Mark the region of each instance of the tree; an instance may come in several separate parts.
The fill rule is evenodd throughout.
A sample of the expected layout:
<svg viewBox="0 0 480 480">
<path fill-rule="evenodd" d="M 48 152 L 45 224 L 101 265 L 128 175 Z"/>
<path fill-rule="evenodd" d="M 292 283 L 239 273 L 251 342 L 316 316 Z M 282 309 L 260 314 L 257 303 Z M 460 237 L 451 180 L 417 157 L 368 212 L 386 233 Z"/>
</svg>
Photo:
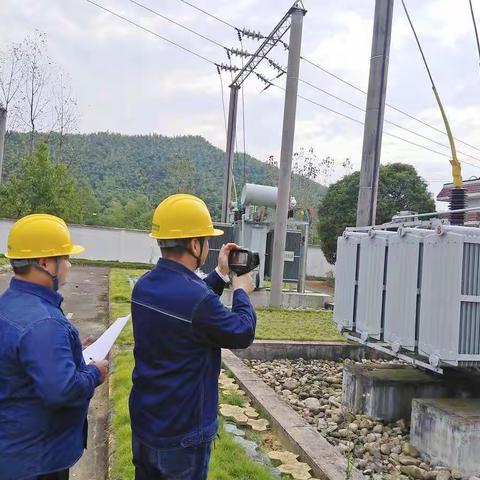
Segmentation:
<svg viewBox="0 0 480 480">
<path fill-rule="evenodd" d="M 37 31 L 34 36 L 27 37 L 23 42 L 24 56 L 24 81 L 23 100 L 25 105 L 22 109 L 23 121 L 29 128 L 30 136 L 30 152 L 34 151 L 35 134 L 39 126 L 38 124 L 46 114 L 50 100 L 48 90 L 50 86 L 52 61 L 46 52 L 46 35 Z"/>
<path fill-rule="evenodd" d="M 78 184 L 68 170 L 67 165 L 53 163 L 49 158 L 49 151 L 46 143 L 41 143 L 33 154 L 28 155 L 22 162 L 19 171 L 12 175 L 8 181 L 0 187 L 0 215 L 10 218 L 16 218 L 33 213 L 48 213 L 56 215 L 69 222 L 83 223 L 93 215 L 92 209 L 94 202 L 90 190 Z"/>
<path fill-rule="evenodd" d="M 0 108 L 4 108 L 7 112 L 8 118 L 8 123 L 7 130 L 11 131 L 18 127 L 19 115 L 19 107 L 20 91 L 23 85 L 24 77 L 24 59 L 25 57 L 22 43 L 14 43 L 5 51 L 0 52 Z"/>
<path fill-rule="evenodd" d="M 380 166 L 376 219 L 376 224 L 381 224 L 390 221 L 393 215 L 402 210 L 416 211 L 420 213 L 435 211 L 435 203 L 427 188 L 427 184 L 417 173 L 413 166 L 399 163 Z M 319 208 L 319 219 L 318 232 L 322 249 L 329 263 L 335 263 L 336 257 L 336 245 L 337 237 L 341 235 L 347 226 L 354 226 L 356 221 L 357 204 L 360 173 L 355 172 L 346 176 L 330 186 Z"/>
<path fill-rule="evenodd" d="M 148 229 L 151 225 L 151 221 L 153 213 L 153 206 L 146 195 L 137 195 L 128 199 L 124 205 L 118 200 L 113 200 L 110 207 L 100 219 L 100 223 L 107 226 L 111 226 L 123 228 L 144 229 Z"/>
<path fill-rule="evenodd" d="M 165 186 L 168 194 L 181 193 L 187 193 L 194 194 L 198 188 L 198 183 L 196 167 L 193 161 L 187 158 L 176 155 L 173 159 L 169 160 L 166 166 L 166 172 L 167 174 L 165 182 Z"/>
<path fill-rule="evenodd" d="M 57 76 L 57 79 L 53 88 L 53 93 L 54 103 L 53 107 L 54 119 L 54 128 L 58 133 L 58 161 L 63 162 L 68 139 L 68 134 L 72 133 L 76 130 L 78 121 L 78 114 L 77 101 L 73 95 L 69 77 L 63 70 L 60 70 Z M 71 165 L 71 158 L 68 164 Z"/>
</svg>

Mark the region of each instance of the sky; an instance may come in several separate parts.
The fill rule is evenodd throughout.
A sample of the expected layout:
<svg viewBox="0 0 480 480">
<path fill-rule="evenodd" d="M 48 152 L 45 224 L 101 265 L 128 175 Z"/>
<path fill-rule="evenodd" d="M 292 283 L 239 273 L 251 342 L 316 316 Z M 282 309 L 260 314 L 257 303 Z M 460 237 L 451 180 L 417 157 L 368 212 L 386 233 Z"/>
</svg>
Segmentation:
<svg viewBox="0 0 480 480">
<path fill-rule="evenodd" d="M 128 0 L 94 0 L 102 5 L 206 58 L 202 59 L 114 16 L 83 0 L 1 0 L 0 7 L 2 26 L 0 33 L 0 50 L 38 30 L 47 34 L 49 54 L 53 61 L 70 75 L 80 114 L 78 128 L 80 132 L 110 131 L 128 134 L 201 135 L 218 147 L 225 149 L 225 122 L 222 103 L 228 108 L 229 72 L 223 72 L 220 78 L 214 65 L 208 62 L 229 63 L 224 49 L 168 22 Z M 464 179 L 480 175 L 480 68 L 468 0 L 406 0 L 455 136 L 468 145 L 457 141 L 457 148 L 462 165 Z M 368 81 L 374 7 L 374 0 L 303 0 L 307 10 L 303 25 L 302 56 L 366 91 Z M 419 53 L 401 5 L 397 0 L 394 11 L 386 102 L 443 131 L 443 124 Z M 326 182 L 334 181 L 346 173 L 341 164 L 346 157 L 351 160 L 354 170 L 360 167 L 364 126 L 298 98 L 294 151 L 313 148 L 319 159 L 330 155 L 338 165 Z M 274 87 L 262 92 L 264 85 L 251 75 L 244 84 L 239 102 L 237 149 L 264 161 L 271 155 L 279 160 L 283 115 L 283 90 Z M 188 0 L 193 4 L 238 27 L 269 33 L 291 5 L 291 0 Z M 259 46 L 257 41 L 244 38 L 241 45 L 234 29 L 205 15 L 180 0 L 137 0 L 142 4 L 212 39 L 225 47 L 243 48 L 252 53 Z M 449 158 L 384 134 L 382 148 L 382 163 L 403 162 L 414 165 L 435 195 L 451 178 Z M 445 135 L 387 107 L 384 119 L 413 131 L 416 135 L 386 123 L 383 130 L 449 156 L 448 140 Z M 302 60 L 299 78 L 364 109 L 367 97 Z M 300 82 L 299 95 L 363 122 L 365 113 Z M 270 57 L 283 66 L 287 65 L 287 51 L 277 46 Z M 276 77 L 276 72 L 264 64 L 258 71 L 270 78 Z M 480 24 L 480 0 L 474 0 L 473 4 Z M 242 59 L 233 57 L 233 65 L 242 66 Z M 285 77 L 275 80 L 280 87 L 284 87 Z"/>
</svg>

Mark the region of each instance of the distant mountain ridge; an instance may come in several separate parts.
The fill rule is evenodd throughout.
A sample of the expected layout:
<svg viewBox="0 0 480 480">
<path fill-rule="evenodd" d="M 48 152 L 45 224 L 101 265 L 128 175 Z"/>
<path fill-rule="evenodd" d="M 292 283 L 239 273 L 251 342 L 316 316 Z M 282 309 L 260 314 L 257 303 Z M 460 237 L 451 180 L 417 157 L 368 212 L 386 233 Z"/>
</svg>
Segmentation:
<svg viewBox="0 0 480 480">
<path fill-rule="evenodd" d="M 81 183 L 91 188 L 101 208 L 107 210 L 116 199 L 121 202 L 138 195 L 146 195 L 153 206 L 169 194 L 179 190 L 189 191 L 203 198 L 211 210 L 214 217 L 218 220 L 220 216 L 224 177 L 225 152 L 209 143 L 204 137 L 191 135 L 170 137 L 155 134 L 147 135 L 127 135 L 105 132 L 68 135 L 60 148 L 60 137 L 54 133 L 38 135 L 37 141 L 42 140 L 49 142 L 52 159 L 59 161 L 61 155 L 63 161 L 68 164 Z M 15 170 L 21 160 L 29 151 L 29 134 L 13 132 L 9 136 L 6 143 L 4 173 L 6 179 Z M 294 177 L 292 184 L 292 195 L 296 196 L 298 205 L 313 208 L 316 212 L 320 200 L 327 188 L 307 179 Z M 274 184 L 276 169 L 246 154 L 245 160 L 247 182 L 270 185 Z M 243 154 L 237 154 L 234 163 L 235 184 L 239 196 L 243 185 Z M 305 197 L 305 190 L 309 190 L 309 201 Z"/>
</svg>

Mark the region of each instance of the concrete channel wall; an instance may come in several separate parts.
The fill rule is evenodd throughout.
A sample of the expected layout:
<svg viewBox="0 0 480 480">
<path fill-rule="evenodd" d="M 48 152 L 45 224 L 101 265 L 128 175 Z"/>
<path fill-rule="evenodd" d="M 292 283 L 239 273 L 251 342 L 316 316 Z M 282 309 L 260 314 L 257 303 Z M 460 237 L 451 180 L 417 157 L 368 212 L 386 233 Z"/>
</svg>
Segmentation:
<svg viewBox="0 0 480 480">
<path fill-rule="evenodd" d="M 336 361 L 349 358 L 355 361 L 359 361 L 365 358 L 370 359 L 391 359 L 391 357 L 382 353 L 358 344 L 342 342 L 289 341 L 281 340 L 257 340 L 249 348 L 242 350 L 232 350 L 236 355 L 243 359 L 254 359 L 264 361 L 269 361 L 277 359 L 297 359 L 302 358 L 306 360 L 320 359 L 323 360 Z"/>
</svg>

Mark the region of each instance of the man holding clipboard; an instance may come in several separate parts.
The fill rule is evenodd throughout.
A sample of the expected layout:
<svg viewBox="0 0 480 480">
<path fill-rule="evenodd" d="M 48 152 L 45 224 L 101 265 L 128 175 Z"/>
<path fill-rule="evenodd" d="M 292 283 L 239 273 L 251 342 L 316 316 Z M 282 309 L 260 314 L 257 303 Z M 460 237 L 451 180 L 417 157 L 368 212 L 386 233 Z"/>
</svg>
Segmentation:
<svg viewBox="0 0 480 480">
<path fill-rule="evenodd" d="M 86 420 L 89 403 L 96 387 L 105 381 L 108 374 L 108 364 L 106 360 L 86 364 L 82 355 L 82 344 L 77 330 L 65 316 L 61 308 L 63 298 L 57 289 L 65 283 L 70 267 L 69 256 L 83 252 L 83 247 L 73 244 L 66 223 L 58 217 L 45 214 L 35 214 L 24 217 L 16 222 L 10 231 L 6 256 L 10 261 L 15 274 L 8 288 L 0 298 L 0 480 L 68 480 L 70 467 L 77 462 L 86 446 L 87 426 Z"/>
</svg>

